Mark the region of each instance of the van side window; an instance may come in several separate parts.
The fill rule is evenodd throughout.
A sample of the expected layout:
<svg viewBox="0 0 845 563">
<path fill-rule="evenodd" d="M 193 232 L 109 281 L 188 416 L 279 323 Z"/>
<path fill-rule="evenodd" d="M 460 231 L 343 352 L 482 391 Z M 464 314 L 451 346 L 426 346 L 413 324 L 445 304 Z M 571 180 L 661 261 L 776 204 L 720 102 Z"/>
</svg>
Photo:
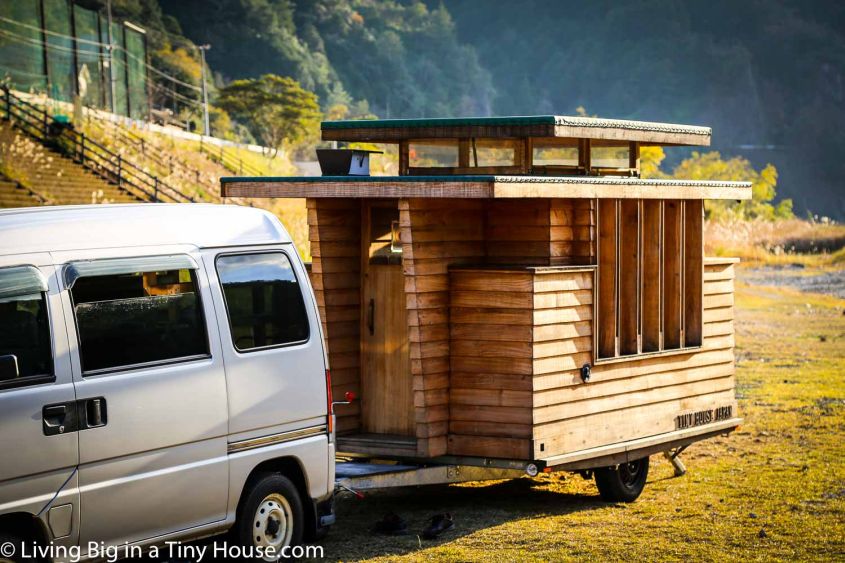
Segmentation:
<svg viewBox="0 0 845 563">
<path fill-rule="evenodd" d="M 89 373 L 112 368 L 208 356 L 209 350 L 204 318 L 197 288 L 196 273 L 191 269 L 82 277 L 76 280 L 71 291 L 80 341 L 80 353 L 83 372 Z"/>
<path fill-rule="evenodd" d="M 49 325 L 47 313 L 46 299 L 43 293 L 0 298 L 0 356 L 14 356 L 14 360 L 7 358 L 11 363 L 17 363 L 17 376 L 4 371 L 5 376 L 0 378 L 0 385 L 15 379 L 24 384 L 23 378 L 52 374 L 52 356 Z"/>
<path fill-rule="evenodd" d="M 309 325 L 300 286 L 293 271 L 289 258 L 281 252 L 225 255 L 218 257 L 216 265 L 225 298 L 234 346 L 241 351 L 306 341 L 309 335 Z"/>
</svg>

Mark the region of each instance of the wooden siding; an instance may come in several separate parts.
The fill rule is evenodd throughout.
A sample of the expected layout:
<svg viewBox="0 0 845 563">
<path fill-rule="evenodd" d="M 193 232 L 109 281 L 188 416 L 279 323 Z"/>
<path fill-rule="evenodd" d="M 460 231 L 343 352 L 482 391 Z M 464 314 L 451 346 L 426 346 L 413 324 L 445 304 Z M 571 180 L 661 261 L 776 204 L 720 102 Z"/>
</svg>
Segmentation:
<svg viewBox="0 0 845 563">
<path fill-rule="evenodd" d="M 482 201 L 462 200 L 429 200 L 405 199 L 399 201 L 401 235 L 403 246 L 403 262 L 409 331 L 411 366 L 413 381 L 418 456 L 431 457 L 446 454 L 449 417 L 449 380 L 450 360 L 449 317 L 449 266 L 482 262 L 484 257 Z"/>
<path fill-rule="evenodd" d="M 451 383 L 449 391 L 449 454 L 527 459 L 531 457 L 532 417 L 532 313 L 534 306 L 533 274 L 528 269 L 494 270 L 452 270 L 450 278 L 451 304 Z"/>
<path fill-rule="evenodd" d="M 312 259 L 310 276 L 322 324 L 332 376 L 332 389 L 334 397 L 342 397 L 347 390 L 360 395 L 360 234 L 360 203 L 356 200 L 321 200 L 307 199 L 307 210 Z M 360 429 L 360 406 L 357 401 L 350 405 L 339 405 L 336 409 L 338 434 Z"/>
<path fill-rule="evenodd" d="M 582 351 L 573 345 L 574 355 L 551 358 L 547 361 L 535 360 L 533 374 L 533 457 L 540 459 L 561 454 L 675 430 L 675 417 L 678 413 L 726 406 L 737 407 L 734 396 L 733 267 L 731 261 L 705 261 L 703 319 L 703 346 L 699 349 L 593 365 L 590 383 L 582 383 L 578 368 L 584 363 L 592 361 L 590 347 Z M 591 330 L 592 308 L 573 305 L 559 330 Z M 592 281 L 594 277 L 572 274 L 579 284 Z M 535 318 L 534 333 L 543 326 Z M 573 288 L 568 293 L 581 291 Z"/>
<path fill-rule="evenodd" d="M 536 200 L 492 201 L 485 202 L 485 226 L 486 264 L 537 265 L 548 265 L 550 260 L 550 200 L 540 199 Z"/>
<path fill-rule="evenodd" d="M 492 199 L 506 199 L 513 201 L 520 199 L 566 198 L 593 199 L 711 199 L 744 200 L 751 199 L 750 182 L 730 182 L 668 181 L 628 178 L 581 176 L 576 177 L 488 176 L 430 177 L 426 178 L 410 176 L 386 177 L 289 177 L 250 179 L 233 178 L 221 180 L 222 197 L 276 198 L 327 198 L 331 199 L 390 198 L 452 199 L 457 198 Z"/>
<path fill-rule="evenodd" d="M 550 265 L 583 265 L 594 264 L 596 259 L 595 235 L 596 219 L 596 200 L 568 199 L 551 199 L 549 213 L 550 221 Z"/>
</svg>

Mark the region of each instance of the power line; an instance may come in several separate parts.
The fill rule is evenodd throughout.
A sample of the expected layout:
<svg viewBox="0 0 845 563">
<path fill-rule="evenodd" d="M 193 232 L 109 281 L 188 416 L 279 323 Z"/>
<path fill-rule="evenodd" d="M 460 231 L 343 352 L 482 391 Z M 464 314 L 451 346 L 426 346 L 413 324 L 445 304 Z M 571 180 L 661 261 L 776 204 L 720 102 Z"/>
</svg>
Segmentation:
<svg viewBox="0 0 845 563">
<path fill-rule="evenodd" d="M 66 54 L 81 53 L 78 49 L 52 44 L 43 45 L 41 41 L 19 35 L 4 29 L 0 28 L 0 37 L 4 36 L 13 41 L 25 44 L 41 47 L 45 47 L 49 50 L 61 52 Z M 175 99 L 181 100 L 186 105 L 190 105 L 199 108 L 202 104 L 197 100 L 188 97 L 168 87 L 151 80 L 150 83 L 151 87 L 160 92 L 164 92 L 170 95 Z M 14 69 L 10 67 L 2 66 L 6 70 L 35 77 L 48 78 L 47 74 L 39 73 L 33 73 L 18 69 Z M 91 54 L 90 50 L 83 53 Z M 105 58 L 102 54 L 98 56 Z"/>
<path fill-rule="evenodd" d="M 45 46 L 41 41 L 19 35 L 4 29 L 0 28 L 0 36 L 5 36 L 13 41 L 39 47 L 45 47 L 49 50 L 57 51 L 68 54 L 92 54 L 91 52 L 53 44 L 47 43 Z M 198 100 L 194 100 L 166 87 L 162 87 L 177 96 L 180 96 L 186 100 L 199 104 Z M 158 86 L 153 80 L 151 84 Z M 98 57 L 104 57 L 101 53 Z"/>
<path fill-rule="evenodd" d="M 129 51 L 120 45 L 111 45 L 104 43 L 80 38 L 56 32 L 0 16 L 0 21 L 20 26 L 35 31 L 42 32 L 48 35 L 96 46 L 100 48 L 119 50 L 124 52 L 127 56 L 143 64 L 146 68 L 175 83 L 201 93 L 201 87 L 185 82 L 164 72 L 149 64 L 144 60 Z M 30 41 L 35 41 L 40 46 L 43 42 L 32 38 L 16 34 L 8 30 L 0 30 Z M 91 51 L 85 51 L 74 48 L 74 53 L 91 53 Z M 51 43 L 45 43 L 49 46 Z"/>
</svg>

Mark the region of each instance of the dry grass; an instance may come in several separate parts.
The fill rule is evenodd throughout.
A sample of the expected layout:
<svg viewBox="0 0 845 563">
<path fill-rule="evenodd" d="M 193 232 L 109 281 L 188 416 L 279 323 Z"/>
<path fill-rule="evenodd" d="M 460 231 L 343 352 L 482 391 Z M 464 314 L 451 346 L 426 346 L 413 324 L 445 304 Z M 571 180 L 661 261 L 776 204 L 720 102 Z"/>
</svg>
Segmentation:
<svg viewBox="0 0 845 563">
<path fill-rule="evenodd" d="M 574 475 L 560 474 L 534 479 L 377 492 L 360 501 L 345 496 L 338 503 L 338 522 L 323 543 L 328 559 L 423 560 L 477 561 L 498 560 L 798 560 L 832 561 L 845 559 L 845 309 L 845 300 L 787 290 L 739 284 L 737 292 L 737 370 L 739 409 L 746 422 L 735 435 L 695 444 L 682 456 L 690 473 L 674 479 L 668 462 L 653 456 L 649 482 L 640 500 L 630 505 L 599 502 L 594 484 Z M 387 537 L 371 535 L 369 529 L 388 509 L 403 515 L 415 532 L 423 528 L 427 516 L 447 510 L 455 516 L 455 530 L 430 543 L 415 536 Z"/>
<path fill-rule="evenodd" d="M 714 256 L 734 256 L 742 258 L 745 265 L 775 265 L 798 264 L 810 266 L 829 266 L 845 263 L 845 225 L 832 223 L 828 221 L 820 222 L 791 219 L 774 221 L 708 221 L 705 226 L 706 254 Z"/>
</svg>

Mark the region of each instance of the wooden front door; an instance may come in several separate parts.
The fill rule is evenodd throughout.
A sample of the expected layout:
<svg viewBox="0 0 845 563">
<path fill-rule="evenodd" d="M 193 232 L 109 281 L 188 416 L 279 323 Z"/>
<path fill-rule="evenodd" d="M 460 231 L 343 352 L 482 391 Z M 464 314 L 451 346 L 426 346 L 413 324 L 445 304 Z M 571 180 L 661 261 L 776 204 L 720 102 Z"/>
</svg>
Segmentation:
<svg viewBox="0 0 845 563">
<path fill-rule="evenodd" d="M 362 386 L 361 390 L 362 430 L 367 433 L 392 434 L 411 436 L 415 435 L 413 396 L 403 270 L 401 262 L 401 246 L 398 242 L 398 209 L 395 202 L 384 204 L 374 202 L 365 205 L 363 222 L 365 247 L 362 302 Z"/>
</svg>

